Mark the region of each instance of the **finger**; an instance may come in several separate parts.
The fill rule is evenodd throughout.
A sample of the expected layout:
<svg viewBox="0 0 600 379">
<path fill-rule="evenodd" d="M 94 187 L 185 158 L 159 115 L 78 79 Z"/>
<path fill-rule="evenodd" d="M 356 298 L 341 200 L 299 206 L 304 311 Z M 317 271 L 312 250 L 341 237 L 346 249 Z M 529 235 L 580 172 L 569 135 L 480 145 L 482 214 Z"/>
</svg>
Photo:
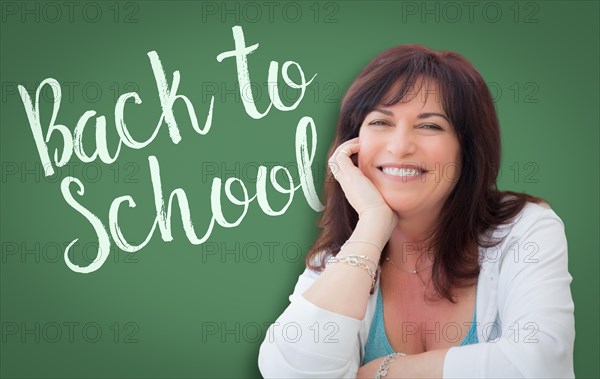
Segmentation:
<svg viewBox="0 0 600 379">
<path fill-rule="evenodd" d="M 351 174 L 351 170 L 358 170 L 354 163 L 350 157 L 351 156 L 359 151 L 360 147 L 358 141 L 350 140 L 340 145 L 329 161 L 330 169 L 333 175 L 338 182 L 344 177 Z"/>
<path fill-rule="evenodd" d="M 355 149 L 360 146 L 359 145 L 358 136 L 357 138 L 352 139 L 343 143 L 339 146 L 338 147 L 334 153 L 334 156 L 340 153 L 342 153 L 348 156 L 350 156 L 358 151 Z"/>
<path fill-rule="evenodd" d="M 338 159 L 343 159 L 349 157 L 359 151 L 357 149 L 358 145 L 357 138 L 347 141 L 339 145 L 334 151 L 330 157 L 328 161 L 332 172 L 334 175 L 340 170 L 337 170 L 338 166 L 339 166 Z"/>
<path fill-rule="evenodd" d="M 358 144 L 358 138 L 356 138 L 345 142 L 341 144 L 337 147 L 329 158 L 328 163 L 332 164 L 336 162 L 336 161 L 340 155 L 348 157 L 357 152 L 356 148 Z"/>
<path fill-rule="evenodd" d="M 334 157 L 333 157 L 340 167 L 342 169 L 350 169 L 357 168 L 351 158 L 354 154 L 358 153 L 360 149 L 360 144 L 357 142 L 351 142 L 343 144 L 340 148 L 339 153 Z"/>
<path fill-rule="evenodd" d="M 360 145 L 357 143 L 353 143 L 349 144 L 345 144 L 341 146 L 338 150 L 338 153 L 344 154 L 345 156 L 349 157 L 358 152 L 358 149 Z"/>
<path fill-rule="evenodd" d="M 349 144 L 353 144 L 357 142 L 358 142 L 359 138 L 357 137 L 349 140 L 343 141 L 345 142 L 340 143 L 336 149 L 337 150 L 344 147 L 344 146 Z"/>
</svg>

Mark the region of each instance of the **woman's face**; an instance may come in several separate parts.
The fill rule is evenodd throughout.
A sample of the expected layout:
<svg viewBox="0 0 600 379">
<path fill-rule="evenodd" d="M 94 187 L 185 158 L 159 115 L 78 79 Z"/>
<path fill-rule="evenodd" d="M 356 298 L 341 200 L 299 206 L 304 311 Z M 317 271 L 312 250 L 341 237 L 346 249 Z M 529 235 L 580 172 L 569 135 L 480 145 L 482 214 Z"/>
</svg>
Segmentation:
<svg viewBox="0 0 600 379">
<path fill-rule="evenodd" d="M 444 112 L 441 95 L 435 82 L 431 81 L 421 86 L 419 93 L 407 102 L 399 102 L 391 106 L 379 106 L 366 115 L 359 132 L 360 149 L 358 153 L 358 167 L 374 184 L 390 207 L 401 216 L 422 215 L 437 215 L 447 197 L 451 192 L 460 175 L 460 148 L 458 139 L 454 129 Z"/>
</svg>

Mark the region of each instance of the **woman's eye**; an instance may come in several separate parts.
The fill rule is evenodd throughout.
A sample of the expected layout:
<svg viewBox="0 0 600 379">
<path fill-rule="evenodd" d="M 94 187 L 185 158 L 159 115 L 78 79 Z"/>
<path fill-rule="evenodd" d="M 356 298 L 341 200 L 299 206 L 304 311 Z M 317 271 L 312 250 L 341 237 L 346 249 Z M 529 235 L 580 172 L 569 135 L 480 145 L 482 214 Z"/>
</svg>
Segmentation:
<svg viewBox="0 0 600 379">
<path fill-rule="evenodd" d="M 370 122 L 369 121 L 369 125 L 383 126 L 390 125 L 390 123 L 384 120 L 374 120 Z"/>
<path fill-rule="evenodd" d="M 437 125 L 433 124 L 424 124 L 426 125 L 421 125 L 420 128 L 427 129 L 439 130 L 443 130 L 442 128 Z"/>
</svg>

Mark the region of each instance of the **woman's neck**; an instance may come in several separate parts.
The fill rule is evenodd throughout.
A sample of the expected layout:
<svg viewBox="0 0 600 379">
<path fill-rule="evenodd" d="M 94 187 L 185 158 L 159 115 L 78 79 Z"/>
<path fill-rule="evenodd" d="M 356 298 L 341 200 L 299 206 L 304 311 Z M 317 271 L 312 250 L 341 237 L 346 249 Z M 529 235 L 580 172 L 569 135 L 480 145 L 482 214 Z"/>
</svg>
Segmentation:
<svg viewBox="0 0 600 379">
<path fill-rule="evenodd" d="M 388 243 L 387 256 L 394 266 L 402 271 L 411 271 L 415 270 L 418 272 L 430 268 L 434 260 L 434 251 L 429 247 L 432 241 L 431 236 L 431 232 L 434 226 L 433 217 L 429 217 L 425 215 L 421 217 L 403 218 L 399 217 L 398 223 L 391 235 Z"/>
</svg>

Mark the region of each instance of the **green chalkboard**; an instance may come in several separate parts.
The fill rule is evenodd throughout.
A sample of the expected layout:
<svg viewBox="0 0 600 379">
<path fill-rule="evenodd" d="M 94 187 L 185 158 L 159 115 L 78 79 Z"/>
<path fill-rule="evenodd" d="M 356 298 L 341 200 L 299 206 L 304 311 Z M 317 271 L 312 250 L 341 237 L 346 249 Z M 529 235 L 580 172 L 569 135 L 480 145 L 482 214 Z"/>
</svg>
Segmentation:
<svg viewBox="0 0 600 379">
<path fill-rule="evenodd" d="M 595 1 L 493 1 L 463 2 L 423 1 L 73 1 L 2 1 L 0 13 L 1 104 L 1 307 L 0 376 L 14 378 L 74 377 L 138 378 L 259 377 L 257 354 L 267 328 L 285 308 L 306 254 L 317 234 L 327 154 L 343 93 L 363 66 L 382 50 L 408 42 L 461 53 L 479 69 L 493 93 L 502 127 L 503 159 L 499 188 L 530 193 L 547 199 L 566 224 L 576 319 L 575 373 L 579 377 L 599 377 L 599 125 L 599 3 Z M 236 29 L 247 47 L 248 82 L 238 79 L 234 35 Z M 286 85 L 284 72 L 294 84 L 309 83 L 304 89 Z M 270 174 L 288 191 L 274 189 Z M 269 107 L 276 92 L 281 102 Z M 258 192 L 268 201 L 259 205 Z"/>
</svg>

